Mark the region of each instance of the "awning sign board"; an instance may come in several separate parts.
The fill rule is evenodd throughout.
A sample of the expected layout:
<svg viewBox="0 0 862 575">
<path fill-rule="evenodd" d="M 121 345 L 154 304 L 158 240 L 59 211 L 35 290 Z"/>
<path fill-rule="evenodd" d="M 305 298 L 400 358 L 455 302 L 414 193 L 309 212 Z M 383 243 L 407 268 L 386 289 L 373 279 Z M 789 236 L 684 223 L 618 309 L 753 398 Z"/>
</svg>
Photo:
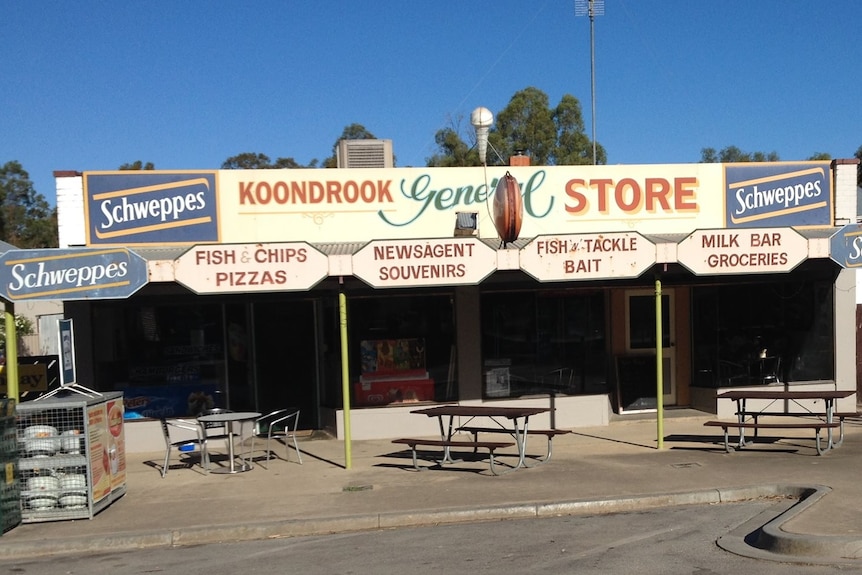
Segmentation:
<svg viewBox="0 0 862 575">
<path fill-rule="evenodd" d="M 790 271 L 808 257 L 808 243 L 806 238 L 791 228 L 752 228 L 728 230 L 724 229 L 695 231 L 678 244 L 677 255 L 679 263 L 697 275 L 780 273 Z"/>
<path fill-rule="evenodd" d="M 612 232 L 608 233 L 574 234 L 546 236 L 538 236 L 520 250 L 520 269 L 542 282 L 590 280 L 612 278 L 636 278 L 656 262 L 656 245 L 636 232 Z"/>
<path fill-rule="evenodd" d="M 855 268 L 862 267 L 862 224 L 849 224 L 844 226 L 830 238 L 830 258 L 845 268 Z"/>
<path fill-rule="evenodd" d="M 446 238 L 444 239 L 384 240 L 371 241 L 352 256 L 353 274 L 372 286 L 378 288 L 393 287 L 465 285 L 477 284 L 496 270 L 497 252 L 477 238 Z"/>
<path fill-rule="evenodd" d="M 284 242 L 278 243 L 228 244 L 195 245 L 174 261 L 175 280 L 198 294 L 291 291 L 307 291 L 328 276 L 328 257 L 305 242 Z"/>
<path fill-rule="evenodd" d="M 100 299 L 123 299 L 131 296 L 148 282 L 147 262 L 142 257 L 125 248 L 95 249 L 70 249 L 13 250 L 0 255 L 0 278 L 5 298 L 11 301 L 44 299 L 67 300 Z"/>
</svg>

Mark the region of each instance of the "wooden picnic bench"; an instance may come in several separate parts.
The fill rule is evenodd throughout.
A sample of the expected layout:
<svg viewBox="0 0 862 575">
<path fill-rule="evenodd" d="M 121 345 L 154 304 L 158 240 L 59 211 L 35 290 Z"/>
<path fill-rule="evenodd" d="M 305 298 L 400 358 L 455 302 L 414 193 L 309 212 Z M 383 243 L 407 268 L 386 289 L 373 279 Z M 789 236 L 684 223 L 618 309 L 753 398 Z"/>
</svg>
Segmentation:
<svg viewBox="0 0 862 575">
<path fill-rule="evenodd" d="M 542 464 L 548 461 L 552 455 L 552 446 L 553 438 L 560 435 L 571 433 L 571 430 L 547 429 L 529 429 L 525 432 L 529 435 L 542 435 L 546 437 L 547 441 L 547 447 L 545 456 L 541 458 L 535 458 L 536 465 Z M 514 432 L 510 429 L 499 427 L 489 427 L 463 426 L 456 429 L 455 431 L 472 433 L 474 441 L 478 441 L 478 433 L 505 433 L 514 436 Z"/>
<path fill-rule="evenodd" d="M 797 421 L 793 422 L 772 422 L 764 423 L 751 421 L 741 422 L 737 420 L 733 421 L 710 420 L 704 423 L 705 426 L 718 427 L 723 428 L 724 436 L 724 444 L 726 452 L 731 453 L 734 449 L 730 446 L 729 439 L 729 428 L 746 429 L 751 429 L 756 431 L 760 429 L 813 429 L 815 432 L 815 443 L 818 454 L 822 455 L 829 450 L 829 445 L 824 449 L 821 445 L 821 440 L 820 433 L 822 429 L 833 429 L 840 428 L 842 424 L 840 422 L 810 421 L 801 422 Z M 743 447 L 746 445 L 743 441 L 738 447 Z"/>
<path fill-rule="evenodd" d="M 839 423 L 839 436 L 838 440 L 834 442 L 834 446 L 839 447 L 843 443 L 845 432 L 845 427 L 844 423 L 846 419 L 859 417 L 861 413 L 855 412 L 838 412 L 833 414 L 833 418 L 837 418 Z"/>
<path fill-rule="evenodd" d="M 837 412 L 832 414 L 833 422 L 837 421 L 839 424 L 839 438 L 833 442 L 833 447 L 838 447 L 842 445 L 844 439 L 845 431 L 844 423 L 846 419 L 851 418 L 859 417 L 861 413 L 855 412 Z M 743 418 L 750 417 L 753 423 L 758 423 L 759 418 L 764 416 L 775 417 L 794 417 L 798 418 L 810 414 L 801 413 L 779 412 L 749 411 L 741 412 Z M 759 427 L 754 427 L 754 436 L 757 437 Z"/>
<path fill-rule="evenodd" d="M 525 459 L 528 424 L 530 417 L 551 411 L 548 407 L 528 406 L 494 405 L 440 405 L 432 407 L 419 409 L 410 412 L 417 414 L 425 415 L 437 419 L 440 432 L 440 440 L 444 448 L 444 456 L 441 463 L 450 463 L 449 447 L 445 442 L 454 441 L 454 434 L 457 428 L 462 428 L 478 418 L 493 422 L 502 430 L 506 430 L 515 441 L 518 451 L 518 462 L 514 469 L 527 467 Z M 499 474 L 494 466 L 492 460 L 492 471 Z M 454 421 L 459 418 L 458 426 Z M 490 443 L 474 441 L 473 443 Z M 458 444 L 465 445 L 465 441 Z"/>
<path fill-rule="evenodd" d="M 746 447 L 745 430 L 750 429 L 754 430 L 755 438 L 759 429 L 814 429 L 817 451 L 821 455 L 830 449 L 840 446 L 843 441 L 843 427 L 844 419 L 852 414 L 836 411 L 837 401 L 854 395 L 855 390 L 815 389 L 800 388 L 788 389 L 768 386 L 755 390 L 745 389 L 729 390 L 718 395 L 717 399 L 729 399 L 736 402 L 736 423 L 717 421 L 707 422 L 705 425 L 723 427 L 725 435 L 725 447 L 729 452 L 728 435 L 728 427 L 737 427 L 739 434 L 738 448 Z M 785 421 L 761 423 L 759 417 L 768 416 L 779 418 L 795 418 L 795 421 Z M 755 409 L 748 406 L 747 401 L 768 402 L 765 406 Z M 820 441 L 820 431 L 826 429 L 825 450 Z M 834 441 L 834 429 L 838 429 L 841 433 L 838 442 Z M 783 402 L 783 409 L 770 408 L 776 402 Z M 822 408 L 813 406 L 818 402 L 822 402 Z"/>
<path fill-rule="evenodd" d="M 475 452 L 479 449 L 488 449 L 489 455 L 490 471 L 495 475 L 501 475 L 506 472 L 499 469 L 499 466 L 495 464 L 494 452 L 498 449 L 514 446 L 516 442 L 498 441 L 460 441 L 439 439 L 417 438 L 400 438 L 392 440 L 392 443 L 408 445 L 411 448 L 413 465 L 415 469 L 421 471 L 429 468 L 420 466 L 418 462 L 417 450 L 417 446 L 427 446 L 442 447 L 446 450 L 444 460 L 449 458 L 449 448 L 466 448 L 471 449 Z"/>
</svg>

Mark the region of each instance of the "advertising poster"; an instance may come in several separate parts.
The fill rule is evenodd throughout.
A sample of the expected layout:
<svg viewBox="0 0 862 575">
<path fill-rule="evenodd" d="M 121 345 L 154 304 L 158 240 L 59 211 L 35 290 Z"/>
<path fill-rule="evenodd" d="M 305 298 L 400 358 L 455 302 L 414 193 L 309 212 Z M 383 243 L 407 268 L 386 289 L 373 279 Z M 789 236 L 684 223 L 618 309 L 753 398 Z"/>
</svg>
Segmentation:
<svg viewBox="0 0 862 575">
<path fill-rule="evenodd" d="M 90 449 L 90 458 L 91 482 L 93 493 L 93 504 L 97 503 L 110 494 L 112 481 L 108 449 L 108 418 L 106 402 L 88 407 L 87 412 Z"/>
<path fill-rule="evenodd" d="M 74 345 L 74 338 L 72 320 L 69 319 L 65 320 L 58 320 L 59 330 L 61 361 L 61 383 L 63 386 L 76 383 Z"/>
<path fill-rule="evenodd" d="M 112 491 L 126 484 L 126 466 L 124 428 L 123 422 L 124 416 L 124 407 L 122 399 L 108 400 L 106 406 L 108 435 L 107 433 L 107 441 L 108 468 L 110 473 Z"/>
</svg>

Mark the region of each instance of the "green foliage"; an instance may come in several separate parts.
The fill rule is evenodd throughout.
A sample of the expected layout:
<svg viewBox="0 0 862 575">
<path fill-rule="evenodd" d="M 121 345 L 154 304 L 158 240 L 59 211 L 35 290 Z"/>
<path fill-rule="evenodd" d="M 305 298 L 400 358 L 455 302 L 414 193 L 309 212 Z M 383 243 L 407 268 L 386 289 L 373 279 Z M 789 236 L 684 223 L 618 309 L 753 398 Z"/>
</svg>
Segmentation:
<svg viewBox="0 0 862 575">
<path fill-rule="evenodd" d="M 507 164 L 509 157 L 522 153 L 529 156 L 531 165 L 576 165 L 593 164 L 592 141 L 585 132 L 580 102 L 573 96 L 566 94 L 555 108 L 550 108 L 547 94 L 534 87 L 529 87 L 516 93 L 505 108 L 496 115 L 495 123 L 489 134 L 489 163 Z M 467 145 L 460 135 L 461 131 L 457 125 L 438 131 L 434 138 L 439 152 L 427 160 L 427 166 L 468 166 L 481 165 L 474 147 Z M 596 143 L 596 158 L 598 164 L 607 164 L 607 155 L 605 149 Z M 469 141 L 474 142 L 476 138 L 471 135 Z"/>
<path fill-rule="evenodd" d="M 776 162 L 780 160 L 779 156 L 775 151 L 767 153 L 759 152 L 746 153 L 736 146 L 728 146 L 718 152 L 713 148 L 703 148 L 701 151 L 701 163 L 729 163 L 752 162 Z"/>
<path fill-rule="evenodd" d="M 28 318 L 21 315 L 15 314 L 14 318 L 15 324 L 16 337 L 31 335 L 35 333 L 33 322 Z M 5 350 L 6 344 L 6 326 L 5 317 L 0 318 L 0 348 Z"/>
<path fill-rule="evenodd" d="M 312 168 L 317 167 L 317 160 L 313 159 L 306 167 L 295 161 L 293 157 L 283 158 L 277 158 L 275 162 L 271 162 L 269 156 L 261 153 L 256 153 L 246 152 L 229 158 L 222 163 L 221 169 L 283 169 Z"/>
<path fill-rule="evenodd" d="M 143 163 L 139 160 L 132 163 L 127 163 L 120 166 L 119 170 L 123 171 L 128 170 L 155 170 L 155 165 L 151 162 Z"/>
<path fill-rule="evenodd" d="M 460 136 L 459 122 L 455 125 L 439 130 L 435 135 L 435 139 L 439 152 L 426 160 L 426 166 L 431 167 L 448 167 L 481 166 L 481 161 L 475 145 L 468 145 Z"/>
<path fill-rule="evenodd" d="M 27 317 L 15 314 L 14 318 L 15 326 L 16 338 L 24 336 L 33 335 L 35 332 L 32 321 Z M 6 344 L 6 327 L 5 316 L 0 319 L 0 352 L 5 356 Z M 26 349 L 22 347 L 20 339 L 18 339 L 18 349 L 19 353 L 24 352 L 26 355 Z"/>
<path fill-rule="evenodd" d="M 222 169 L 265 169 L 271 167 L 270 159 L 267 155 L 260 153 L 253 153 L 247 152 L 228 158 L 221 166 Z"/>
<path fill-rule="evenodd" d="M 494 137 L 489 136 L 489 140 L 503 157 L 507 158 L 520 152 L 530 156 L 532 165 L 548 165 L 555 151 L 557 134 L 553 114 L 549 107 L 548 98 L 545 93 L 532 86 L 514 94 L 508 105 L 496 116 Z"/>
<path fill-rule="evenodd" d="M 573 96 L 566 93 L 555 110 L 553 116 L 557 131 L 557 143 L 554 153 L 553 164 L 558 165 L 589 165 L 593 163 L 592 142 L 586 132 L 580 102 Z M 596 142 L 596 165 L 607 164 L 607 155 L 604 147 Z"/>
<path fill-rule="evenodd" d="M 860 160 L 860 164 L 857 167 L 857 186 L 862 188 L 862 146 L 860 146 L 855 153 L 854 157 Z"/>
<path fill-rule="evenodd" d="M 16 334 L 19 336 L 33 335 L 31 334 L 35 333 L 32 320 L 25 316 L 17 314 L 15 314 L 14 319 Z M 5 316 L 0 322 L 0 336 L 5 342 L 6 327 Z"/>
<path fill-rule="evenodd" d="M 57 210 L 49 205 L 45 198 L 35 190 L 27 172 L 18 161 L 10 161 L 0 167 L 0 239 L 23 249 L 58 247 Z"/>
<path fill-rule="evenodd" d="M 322 167 L 327 168 L 337 168 L 337 149 L 340 141 L 345 139 L 349 140 L 356 139 L 376 139 L 376 137 L 363 126 L 360 124 L 355 123 L 345 127 L 341 136 L 337 139 L 332 148 L 332 155 L 323 161 Z"/>
</svg>

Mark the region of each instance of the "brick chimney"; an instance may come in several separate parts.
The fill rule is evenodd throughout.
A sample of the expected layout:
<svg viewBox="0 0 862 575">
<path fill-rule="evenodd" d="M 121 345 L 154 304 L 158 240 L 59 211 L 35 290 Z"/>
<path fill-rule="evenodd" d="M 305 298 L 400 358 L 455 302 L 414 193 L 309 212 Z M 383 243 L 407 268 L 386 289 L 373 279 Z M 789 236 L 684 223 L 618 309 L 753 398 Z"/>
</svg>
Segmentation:
<svg viewBox="0 0 862 575">
<path fill-rule="evenodd" d="M 510 166 L 530 166 L 530 157 L 523 154 L 522 152 L 518 151 L 515 155 L 510 157 Z"/>
</svg>

